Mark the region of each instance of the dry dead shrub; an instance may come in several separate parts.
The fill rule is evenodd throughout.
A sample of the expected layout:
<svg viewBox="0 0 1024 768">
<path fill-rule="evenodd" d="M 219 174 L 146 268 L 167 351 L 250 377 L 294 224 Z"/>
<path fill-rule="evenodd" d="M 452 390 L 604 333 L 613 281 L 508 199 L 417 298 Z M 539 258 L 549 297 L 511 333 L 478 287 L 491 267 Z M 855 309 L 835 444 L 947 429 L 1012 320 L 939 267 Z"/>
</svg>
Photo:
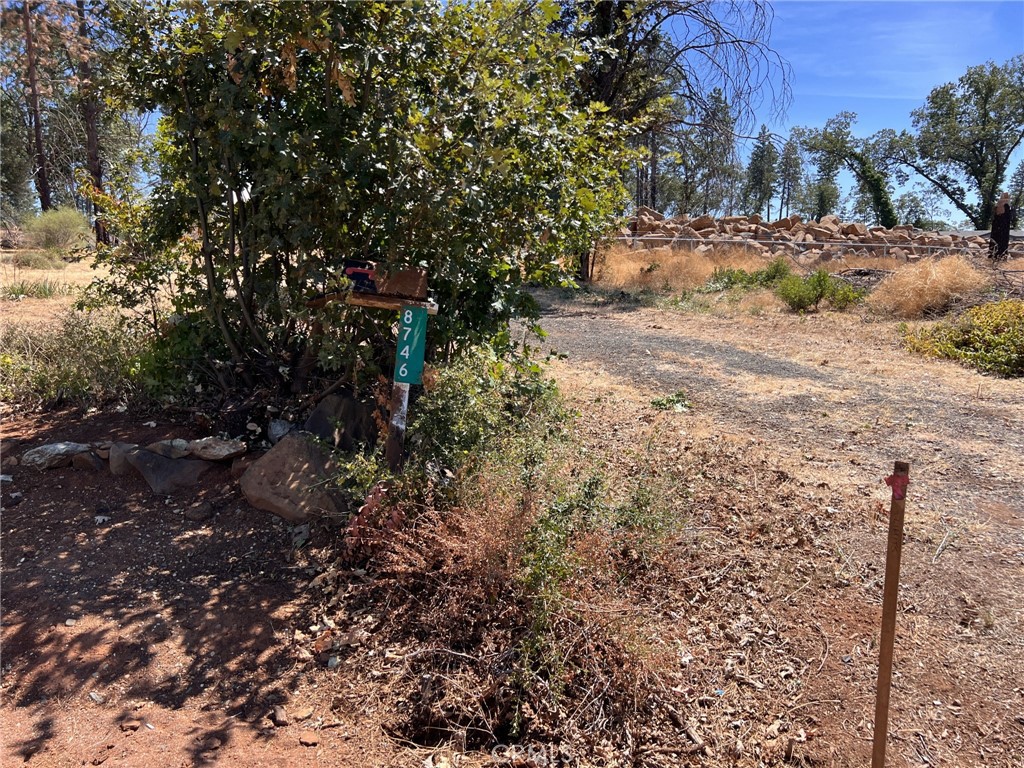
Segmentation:
<svg viewBox="0 0 1024 768">
<path fill-rule="evenodd" d="M 992 285 L 990 278 L 967 259 L 957 255 L 939 260 L 928 259 L 901 267 L 883 281 L 872 293 L 867 301 L 869 307 L 879 312 L 906 319 L 913 319 L 940 313 L 960 301 L 977 295 Z"/>
<path fill-rule="evenodd" d="M 641 247 L 633 248 L 616 242 L 599 255 L 594 283 L 601 287 L 629 292 L 650 291 L 666 291 L 679 292 L 691 290 L 705 284 L 718 268 L 742 269 L 751 272 L 763 268 L 771 259 L 736 246 L 719 247 L 707 252 L 678 247 L 664 246 L 650 249 Z"/>
</svg>

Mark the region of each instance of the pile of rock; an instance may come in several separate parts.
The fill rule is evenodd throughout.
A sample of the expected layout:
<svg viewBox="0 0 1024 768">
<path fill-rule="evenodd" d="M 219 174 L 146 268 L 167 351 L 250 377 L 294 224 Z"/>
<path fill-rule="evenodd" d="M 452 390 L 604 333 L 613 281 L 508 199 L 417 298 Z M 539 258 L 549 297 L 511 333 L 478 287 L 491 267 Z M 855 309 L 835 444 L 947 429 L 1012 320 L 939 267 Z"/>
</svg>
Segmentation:
<svg viewBox="0 0 1024 768">
<path fill-rule="evenodd" d="M 988 238 L 976 233 L 941 233 L 919 230 L 907 224 L 891 228 L 869 227 L 861 223 L 845 223 L 832 214 L 817 221 L 804 222 L 798 214 L 767 223 L 758 215 L 717 218 L 707 215 L 691 218 L 684 216 L 668 217 L 650 208 L 642 206 L 621 237 L 652 248 L 671 244 L 708 252 L 719 246 L 739 247 L 769 257 L 788 255 L 802 262 L 828 261 L 846 256 L 891 257 L 906 261 L 953 253 L 979 257 L 987 254 Z"/>
<path fill-rule="evenodd" d="M 273 513 L 294 524 L 304 523 L 312 516 L 337 516 L 344 512 L 344 504 L 332 490 L 330 481 L 337 473 L 331 448 L 351 450 L 359 443 L 372 440 L 377 430 L 372 406 L 349 397 L 334 395 L 323 399 L 300 427 L 285 419 L 271 419 L 265 427 L 266 442 L 209 436 L 198 440 L 164 439 L 144 446 L 126 442 L 102 442 L 98 443 L 56 442 L 29 449 L 18 458 L 6 457 L 4 467 L 18 466 L 39 470 L 71 466 L 79 470 L 108 471 L 115 476 L 139 474 L 156 494 L 168 496 L 183 493 L 195 487 L 206 473 L 218 466 L 230 468 L 232 478 L 237 479 L 242 493 L 251 506 Z"/>
</svg>

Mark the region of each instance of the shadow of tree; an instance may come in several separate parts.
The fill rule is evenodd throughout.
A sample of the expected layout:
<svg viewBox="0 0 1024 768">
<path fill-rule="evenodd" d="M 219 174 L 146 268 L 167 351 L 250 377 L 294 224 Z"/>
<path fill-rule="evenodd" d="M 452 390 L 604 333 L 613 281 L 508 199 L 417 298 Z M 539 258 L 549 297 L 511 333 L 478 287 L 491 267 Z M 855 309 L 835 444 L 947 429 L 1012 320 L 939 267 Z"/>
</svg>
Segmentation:
<svg viewBox="0 0 1024 768">
<path fill-rule="evenodd" d="M 193 496 L 168 498 L 155 496 L 141 479 L 63 468 L 44 471 L 13 467 L 14 484 L 24 496 L 24 502 L 3 512 L 3 591 L 4 709 L 19 709 L 31 722 L 31 732 L 8 748 L 27 760 L 53 739 L 61 707 L 105 707 L 118 723 L 132 718 L 134 709 L 146 706 L 220 713 L 234 725 L 199 729 L 190 751 L 197 765 L 210 761 L 208 752 L 230 742 L 233 727 L 258 728 L 271 705 L 284 699 L 301 674 L 291 650 L 292 623 L 307 609 L 304 599 L 305 572 L 290 563 L 291 527 L 270 514 L 254 510 L 241 499 L 226 467 L 210 472 Z M 194 523 L 182 515 L 185 507 L 205 499 L 218 511 L 210 521 Z M 71 432 L 47 434 L 45 430 L 32 443 L 66 439 Z"/>
</svg>

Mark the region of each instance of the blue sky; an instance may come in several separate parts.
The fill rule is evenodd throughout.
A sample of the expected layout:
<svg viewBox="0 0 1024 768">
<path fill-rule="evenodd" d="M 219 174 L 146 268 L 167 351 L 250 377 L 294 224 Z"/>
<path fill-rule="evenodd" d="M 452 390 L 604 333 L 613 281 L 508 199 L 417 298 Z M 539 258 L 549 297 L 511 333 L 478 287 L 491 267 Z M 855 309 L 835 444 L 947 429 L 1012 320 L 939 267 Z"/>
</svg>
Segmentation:
<svg viewBox="0 0 1024 768">
<path fill-rule="evenodd" d="M 822 127 L 828 118 L 843 110 L 857 112 L 854 135 L 866 136 L 884 128 L 910 128 L 910 112 L 923 104 L 929 92 L 939 85 L 957 80 L 968 68 L 991 60 L 999 64 L 1024 51 L 1024 0 L 925 0 L 907 1 L 871 0 L 771 0 L 776 14 L 770 44 L 792 67 L 793 102 L 784 121 L 768 125 L 776 133 L 787 134 L 790 126 Z"/>
</svg>

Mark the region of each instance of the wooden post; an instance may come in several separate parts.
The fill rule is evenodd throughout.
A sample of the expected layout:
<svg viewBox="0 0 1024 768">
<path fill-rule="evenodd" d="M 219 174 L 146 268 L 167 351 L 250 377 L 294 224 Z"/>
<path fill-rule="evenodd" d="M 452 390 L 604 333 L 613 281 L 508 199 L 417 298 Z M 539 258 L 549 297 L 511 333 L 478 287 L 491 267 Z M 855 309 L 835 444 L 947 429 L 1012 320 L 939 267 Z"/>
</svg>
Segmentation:
<svg viewBox="0 0 1024 768">
<path fill-rule="evenodd" d="M 390 416 L 389 429 L 385 451 L 386 460 L 390 469 L 394 472 L 400 471 L 404 462 L 404 443 L 406 428 L 410 387 L 409 383 L 395 382 L 393 386 L 390 404 Z"/>
<path fill-rule="evenodd" d="M 895 636 L 899 579 L 904 523 L 906 490 L 909 483 L 909 463 L 896 460 L 893 475 L 885 479 L 887 484 L 892 488 L 882 614 L 873 745 L 872 768 L 884 768 L 888 726 L 888 719 Z"/>
</svg>

